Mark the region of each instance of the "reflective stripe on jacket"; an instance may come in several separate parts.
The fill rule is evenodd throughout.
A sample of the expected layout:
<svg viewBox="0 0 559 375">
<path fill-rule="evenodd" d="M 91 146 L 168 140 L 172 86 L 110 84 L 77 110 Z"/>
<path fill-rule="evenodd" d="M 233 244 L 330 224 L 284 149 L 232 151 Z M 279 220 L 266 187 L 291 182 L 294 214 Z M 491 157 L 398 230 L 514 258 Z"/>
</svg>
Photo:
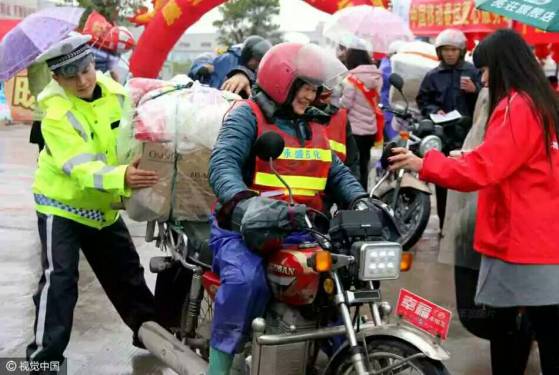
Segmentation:
<svg viewBox="0 0 559 375">
<path fill-rule="evenodd" d="M 347 155 L 347 109 L 342 108 L 333 114 L 327 127 L 327 133 L 331 150 L 335 152 L 338 157 L 345 163 Z"/>
<path fill-rule="evenodd" d="M 312 132 L 312 139 L 307 141 L 302 145 L 298 138 L 283 131 L 277 125 L 268 123 L 259 106 L 251 100 L 247 101 L 257 119 L 257 131 L 259 136 L 267 132 L 273 131 L 281 135 L 285 143 L 285 148 L 279 158 L 274 162 L 274 166 L 279 175 L 283 178 L 292 190 L 294 200 L 298 203 L 305 204 L 320 211 L 323 207 L 322 194 L 325 190 L 332 161 L 332 154 L 324 125 L 309 122 Z M 288 200 L 288 192 L 284 185 L 277 177 L 272 170 L 270 164 L 257 158 L 255 165 L 253 183 L 250 188 L 259 192 L 264 196 L 285 200 Z"/>
<path fill-rule="evenodd" d="M 84 101 L 64 91 L 53 79 L 39 96 L 39 103 L 45 114 L 41 127 L 46 146 L 40 155 L 33 188 L 37 211 L 64 217 L 95 228 L 102 228 L 115 222 L 118 217 L 118 211 L 112 208 L 114 204 L 120 202 L 121 196 L 127 196 L 131 192 L 125 186 L 124 177 L 127 165 L 117 165 L 116 142 L 119 130 L 119 124 L 126 101 L 126 92 L 123 87 L 108 77 L 97 72 L 97 84 L 101 87 L 102 97 L 90 102 Z"/>
</svg>

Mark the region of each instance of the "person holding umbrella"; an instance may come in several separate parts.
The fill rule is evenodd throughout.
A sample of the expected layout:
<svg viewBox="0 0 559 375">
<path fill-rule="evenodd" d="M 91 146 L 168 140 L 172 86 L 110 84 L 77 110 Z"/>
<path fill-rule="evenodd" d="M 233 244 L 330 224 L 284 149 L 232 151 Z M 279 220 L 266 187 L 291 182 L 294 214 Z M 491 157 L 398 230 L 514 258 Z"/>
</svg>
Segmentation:
<svg viewBox="0 0 559 375">
<path fill-rule="evenodd" d="M 123 196 L 129 196 L 132 189 L 149 187 L 157 183 L 158 177 L 155 172 L 138 169 L 136 163 L 129 165 L 117 165 L 116 142 L 121 117 L 127 102 L 127 94 L 122 86 L 105 75 L 95 71 L 93 56 L 87 43 L 91 36 L 73 35 L 53 45 L 37 58 L 37 62 L 45 62 L 52 72 L 52 79 L 39 96 L 39 104 L 44 113 L 41 129 L 46 145 L 40 154 L 33 187 L 41 245 L 42 273 L 34 300 L 36 308 L 34 339 L 27 347 L 28 360 L 39 362 L 64 361 L 63 353 L 70 338 L 74 308 L 78 297 L 78 264 L 80 247 L 109 298 L 124 321 L 133 330 L 133 344 L 141 347 L 137 332 L 144 321 L 155 320 L 154 298 L 145 281 L 142 266 L 127 228 L 115 207 Z"/>
<path fill-rule="evenodd" d="M 519 34 L 512 30 L 504 29 L 494 33 L 481 42 L 474 52 L 474 63 L 483 70 L 482 80 L 489 89 L 490 116 L 484 140 L 480 146 L 456 158 L 448 158 L 438 151 L 429 151 L 423 160 L 402 148 L 394 149 L 394 156 L 389 158 L 392 170 L 403 168 L 419 172 L 421 179 L 452 189 L 466 192 L 479 191 L 474 240 L 474 249 L 482 255 L 479 277 L 475 299 L 476 303 L 493 307 L 495 312 L 491 345 L 493 374 L 524 374 L 527 356 L 520 360 L 515 355 L 525 343 L 518 340 L 518 317 L 524 315 L 533 329 L 538 344 L 543 375 L 559 374 L 559 255 L 555 237 L 559 230 L 557 215 L 559 208 L 559 103 L 532 51 Z"/>
<path fill-rule="evenodd" d="M 46 65 L 41 63 L 33 64 L 34 60 L 52 44 L 60 41 L 76 28 L 85 9 L 76 7 L 53 7 L 43 9 L 30 15 L 21 21 L 6 34 L 0 44 L 0 81 L 5 81 L 16 75 L 20 71 L 27 68 L 29 88 L 35 100 L 38 95 L 51 79 L 51 74 Z M 42 113 L 35 103 L 33 118 L 29 141 L 38 145 L 40 152 L 44 147 L 44 140 L 41 133 L 40 124 Z"/>
</svg>

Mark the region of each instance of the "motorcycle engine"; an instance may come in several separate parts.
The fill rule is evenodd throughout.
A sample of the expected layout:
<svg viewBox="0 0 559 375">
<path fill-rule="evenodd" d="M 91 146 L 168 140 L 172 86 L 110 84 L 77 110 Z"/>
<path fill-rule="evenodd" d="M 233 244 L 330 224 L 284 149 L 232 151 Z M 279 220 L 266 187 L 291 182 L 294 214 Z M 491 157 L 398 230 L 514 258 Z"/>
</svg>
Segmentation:
<svg viewBox="0 0 559 375">
<path fill-rule="evenodd" d="M 297 343 L 262 347 L 261 355 L 260 368 L 256 373 L 265 374 L 298 375 L 305 373 L 311 347 L 310 342 L 301 342 Z M 301 315 L 297 309 L 280 302 L 272 302 L 266 314 L 266 334 L 304 333 L 305 332 L 316 330 L 316 321 L 306 319 Z"/>
</svg>

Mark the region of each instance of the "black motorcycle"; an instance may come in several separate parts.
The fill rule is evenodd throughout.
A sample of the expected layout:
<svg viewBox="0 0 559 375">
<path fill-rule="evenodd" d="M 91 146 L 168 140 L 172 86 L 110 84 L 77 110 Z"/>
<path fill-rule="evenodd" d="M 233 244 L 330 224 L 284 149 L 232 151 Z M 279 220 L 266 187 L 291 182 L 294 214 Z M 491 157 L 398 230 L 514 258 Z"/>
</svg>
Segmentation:
<svg viewBox="0 0 559 375">
<path fill-rule="evenodd" d="M 371 191 L 371 197 L 375 197 L 387 204 L 392 210 L 402 236 L 400 242 L 405 250 L 412 248 L 421 237 L 428 223 L 431 210 L 431 203 L 430 199 L 431 191 L 427 184 L 419 180 L 416 173 L 402 170 L 392 172 L 388 170 L 388 158 L 391 154 L 391 150 L 395 147 L 403 147 L 422 157 L 431 149 L 443 150 L 443 141 L 446 137 L 442 126 L 436 125 L 430 119 L 423 119 L 409 111 L 408 102 L 402 91 L 404 83 L 402 77 L 394 73 L 389 78 L 390 84 L 404 97 L 406 104 L 405 108 L 383 106 L 383 110 L 394 114 L 400 121 L 402 128 L 399 135 L 385 145 L 377 171 L 378 181 Z"/>
</svg>

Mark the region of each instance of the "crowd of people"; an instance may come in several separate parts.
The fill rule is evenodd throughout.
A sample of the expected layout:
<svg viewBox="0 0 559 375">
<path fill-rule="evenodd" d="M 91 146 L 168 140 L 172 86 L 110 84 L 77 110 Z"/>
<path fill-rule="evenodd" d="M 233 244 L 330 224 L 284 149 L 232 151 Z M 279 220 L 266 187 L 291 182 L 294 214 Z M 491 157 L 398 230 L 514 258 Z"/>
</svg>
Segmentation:
<svg viewBox="0 0 559 375">
<path fill-rule="evenodd" d="M 457 300 L 468 306 L 483 305 L 491 309 L 484 333 L 476 333 L 490 339 L 493 374 L 523 374 L 533 338 L 538 342 L 543 374 L 559 374 L 559 260 L 553 238 L 559 227 L 554 215 L 559 207 L 559 146 L 559 106 L 556 96 L 528 45 L 514 31 L 500 30 L 483 40 L 473 53 L 473 64 L 466 61 L 466 37 L 458 30 L 445 30 L 434 41 L 440 64 L 424 77 L 416 101 L 422 115 L 444 114 L 457 110 L 461 114 L 456 141 L 441 151 L 431 151 L 422 159 L 404 149 L 396 149 L 389 168 L 416 171 L 422 180 L 437 184 L 437 205 L 441 228 L 445 220 L 446 190 L 479 191 L 474 239 L 467 250 L 482 254 L 478 265 L 466 277 L 458 265 L 456 269 Z M 204 55 L 193 64 L 188 76 L 212 87 L 235 92 L 246 98 L 228 112 L 210 158 L 209 182 L 219 201 L 211 221 L 210 243 L 214 253 L 214 271 L 221 276 L 212 328 L 209 374 L 228 374 L 234 356 L 248 337 L 251 320 L 262 314 L 269 297 L 262 258 L 268 250 L 248 244 L 233 225 L 234 218 L 243 218 L 251 199 L 289 199 L 286 190 L 269 177 L 268 165 L 257 160 L 252 149 L 257 137 L 270 130 L 279 133 L 289 149 L 305 151 L 332 149 L 332 153 L 312 153 L 316 158 L 292 156 L 279 159 L 276 168 L 289 179 L 295 201 L 323 212 L 332 204 L 351 209 L 367 201 L 371 148 L 396 135 L 390 116 L 379 109 L 379 103 L 386 103 L 391 55 L 398 53 L 396 44 L 383 61 L 375 61 L 367 51 L 338 46 L 337 57 L 312 44 L 284 43 L 274 46 L 263 37 L 253 36 L 219 56 Z M 98 73 L 85 36 L 70 36 L 44 53 L 37 61 L 46 62 L 53 79 L 37 94 L 42 113 L 40 132 L 44 140 L 33 187 L 42 247 L 43 273 L 34 299 L 36 307 L 35 336 L 26 354 L 36 361 L 61 360 L 70 337 L 73 311 L 77 298 L 78 257 L 80 247 L 120 315 L 133 332 L 134 345 L 142 346 L 137 333 L 142 322 L 156 320 L 153 296 L 146 285 L 141 266 L 129 234 L 114 205 L 134 189 L 153 186 L 158 180 L 157 173 L 140 169 L 137 164 L 118 165 L 115 152 L 119 122 L 128 99 L 123 87 L 106 75 Z M 460 149 L 476 115 L 476 102 L 483 86 L 487 86 L 487 124 L 482 125 L 485 135 L 478 146 L 450 158 L 451 150 Z M 301 241 L 299 232 L 290 240 Z"/>
</svg>

